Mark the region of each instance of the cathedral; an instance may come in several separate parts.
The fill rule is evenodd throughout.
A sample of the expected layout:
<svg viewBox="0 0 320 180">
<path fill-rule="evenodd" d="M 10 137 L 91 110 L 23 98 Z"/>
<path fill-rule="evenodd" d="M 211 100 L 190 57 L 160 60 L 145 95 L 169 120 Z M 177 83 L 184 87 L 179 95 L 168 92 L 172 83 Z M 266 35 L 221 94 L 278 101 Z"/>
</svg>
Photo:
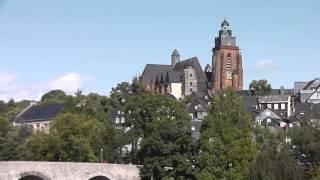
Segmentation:
<svg viewBox="0 0 320 180">
<path fill-rule="evenodd" d="M 204 70 L 202 69 L 198 59 L 194 57 L 183 60 L 180 60 L 180 55 L 178 51 L 174 50 L 171 56 L 171 64 L 166 65 L 160 64 L 147 64 L 140 78 L 140 81 L 146 89 L 156 94 L 170 94 L 177 98 L 190 95 L 193 93 L 207 93 L 208 90 L 217 91 L 227 88 L 231 88 L 235 91 L 241 91 L 243 88 L 243 78 L 242 59 L 239 47 L 236 44 L 236 37 L 232 35 L 232 31 L 228 21 L 224 20 L 221 24 L 221 28 L 218 35 L 215 39 L 212 57 L 212 66 L 207 65 Z"/>
</svg>

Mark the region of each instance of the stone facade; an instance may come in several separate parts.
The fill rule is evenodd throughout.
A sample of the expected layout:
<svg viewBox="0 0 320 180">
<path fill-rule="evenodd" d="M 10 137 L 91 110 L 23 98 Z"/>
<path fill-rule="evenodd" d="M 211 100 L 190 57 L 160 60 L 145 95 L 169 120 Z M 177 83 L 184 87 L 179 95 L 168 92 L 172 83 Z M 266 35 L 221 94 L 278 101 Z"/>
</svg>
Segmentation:
<svg viewBox="0 0 320 180">
<path fill-rule="evenodd" d="M 94 177 L 100 176 L 110 180 L 139 180 L 139 171 L 137 166 L 131 165 L 110 164 L 100 163 L 83 163 L 61 162 L 23 162 L 25 161 L 10 162 L 0 161 L 0 180 L 17 180 L 23 177 L 30 176 L 35 176 L 40 178 L 44 180 L 88 180 Z"/>
<path fill-rule="evenodd" d="M 215 47 L 213 48 L 212 65 L 213 69 L 212 73 L 213 81 L 212 85 L 212 89 L 216 91 L 222 90 L 229 87 L 236 91 L 239 91 L 243 89 L 243 80 L 242 57 L 239 49 L 236 45 L 236 37 L 232 36 L 232 32 L 230 28 L 229 24 L 225 19 L 221 25 L 221 30 L 219 31 L 219 35 L 215 40 Z"/>
</svg>

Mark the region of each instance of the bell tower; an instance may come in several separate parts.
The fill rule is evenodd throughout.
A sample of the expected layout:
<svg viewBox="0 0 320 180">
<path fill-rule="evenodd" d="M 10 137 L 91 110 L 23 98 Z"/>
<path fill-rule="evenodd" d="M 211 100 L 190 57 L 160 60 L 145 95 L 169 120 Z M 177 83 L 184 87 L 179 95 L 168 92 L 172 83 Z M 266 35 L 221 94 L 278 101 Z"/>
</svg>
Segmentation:
<svg viewBox="0 0 320 180">
<path fill-rule="evenodd" d="M 221 29 L 220 29 L 218 37 L 215 38 L 215 45 L 213 49 L 212 62 L 212 67 L 213 71 L 212 72 L 213 78 L 212 89 L 216 91 L 222 90 L 229 87 L 235 91 L 243 90 L 243 75 L 242 62 L 242 58 L 239 47 L 236 44 L 236 37 L 232 36 L 232 32 L 229 22 L 225 19 L 221 24 Z"/>
</svg>

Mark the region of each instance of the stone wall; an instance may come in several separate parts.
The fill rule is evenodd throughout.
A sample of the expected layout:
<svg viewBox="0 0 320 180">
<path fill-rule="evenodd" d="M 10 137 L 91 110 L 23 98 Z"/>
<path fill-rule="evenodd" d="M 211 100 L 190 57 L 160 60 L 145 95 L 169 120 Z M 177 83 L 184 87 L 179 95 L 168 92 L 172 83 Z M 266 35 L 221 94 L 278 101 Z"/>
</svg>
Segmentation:
<svg viewBox="0 0 320 180">
<path fill-rule="evenodd" d="M 61 162 L 43 162 L 9 161 L 0 161 L 0 180 L 17 180 L 22 177 L 28 175 L 34 175 L 40 177 L 44 180 L 87 180 L 93 177 L 98 176 L 104 176 L 111 180 L 139 180 L 139 169 L 134 165 L 107 164 L 105 163 L 83 163 Z"/>
</svg>

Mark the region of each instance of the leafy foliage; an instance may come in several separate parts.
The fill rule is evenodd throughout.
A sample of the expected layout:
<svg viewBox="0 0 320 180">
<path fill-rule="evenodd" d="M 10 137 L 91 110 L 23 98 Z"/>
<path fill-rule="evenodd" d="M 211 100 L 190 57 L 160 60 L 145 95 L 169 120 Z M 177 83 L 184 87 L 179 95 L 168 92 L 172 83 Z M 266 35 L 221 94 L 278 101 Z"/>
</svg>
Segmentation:
<svg viewBox="0 0 320 180">
<path fill-rule="evenodd" d="M 268 128 L 260 127 L 255 127 L 255 135 L 259 153 L 257 159 L 251 164 L 250 173 L 249 179 L 256 180 L 287 180 L 285 179 L 292 180 L 298 180 L 303 179 L 303 169 L 299 165 L 295 159 L 291 157 L 289 149 L 287 145 L 283 142 L 283 138 L 276 134 L 270 132 Z"/>
<path fill-rule="evenodd" d="M 252 130 L 250 118 L 244 107 L 240 98 L 232 90 L 228 89 L 220 92 L 215 96 L 209 110 L 207 118 L 203 122 L 201 133 L 200 144 L 199 170 L 198 179 L 245 179 L 248 177 L 250 164 L 255 158 L 256 150 L 252 135 Z"/>
<path fill-rule="evenodd" d="M 272 89 L 271 85 L 269 84 L 267 80 L 263 79 L 261 80 L 254 80 L 250 83 L 249 88 L 251 91 L 253 96 L 254 95 L 262 96 L 265 95 L 269 95 L 271 93 Z"/>
<path fill-rule="evenodd" d="M 130 117 L 127 125 L 133 127 L 132 131 L 136 141 L 141 138 L 142 139 L 140 145 L 135 147 L 134 152 L 136 156 L 135 162 L 144 166 L 141 169 L 141 175 L 142 179 L 149 179 L 152 177 L 155 179 L 167 179 L 171 178 L 178 179 L 194 179 L 193 161 L 191 132 L 187 127 L 190 120 L 181 105 L 177 102 L 164 96 L 160 96 L 148 94 L 132 96 L 128 99 L 128 103 L 126 107 L 126 111 L 130 111 Z"/>
</svg>

